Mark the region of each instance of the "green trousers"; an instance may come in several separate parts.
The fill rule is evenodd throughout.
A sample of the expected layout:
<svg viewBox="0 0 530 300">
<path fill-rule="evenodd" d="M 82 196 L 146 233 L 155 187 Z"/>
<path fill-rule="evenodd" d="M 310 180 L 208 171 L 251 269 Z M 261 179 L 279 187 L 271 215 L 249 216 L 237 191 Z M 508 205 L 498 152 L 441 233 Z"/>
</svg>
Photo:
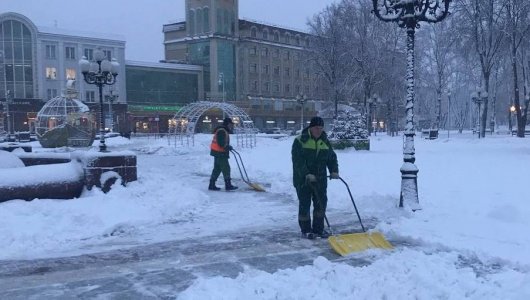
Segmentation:
<svg viewBox="0 0 530 300">
<path fill-rule="evenodd" d="M 214 167 L 211 174 L 210 180 L 215 182 L 221 173 L 222 173 L 225 181 L 230 179 L 231 169 L 229 163 L 229 158 L 227 157 L 220 157 L 214 156 Z"/>
<path fill-rule="evenodd" d="M 307 233 L 311 232 L 321 234 L 324 228 L 324 219 L 328 201 L 327 194 L 327 189 L 324 184 L 316 185 L 317 189 L 312 189 L 308 184 L 304 184 L 303 186 L 296 188 L 297 195 L 299 200 L 299 205 L 298 220 L 300 228 L 303 233 Z M 313 203 L 313 219 L 311 222 L 310 208 Z"/>
</svg>

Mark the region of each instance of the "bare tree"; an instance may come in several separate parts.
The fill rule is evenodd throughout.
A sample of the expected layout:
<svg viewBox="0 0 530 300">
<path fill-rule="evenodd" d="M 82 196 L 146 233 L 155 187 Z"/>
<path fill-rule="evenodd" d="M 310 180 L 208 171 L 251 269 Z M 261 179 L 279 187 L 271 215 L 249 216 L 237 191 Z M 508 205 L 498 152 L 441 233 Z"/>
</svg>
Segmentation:
<svg viewBox="0 0 530 300">
<path fill-rule="evenodd" d="M 448 18 L 445 22 L 431 24 L 420 31 L 418 37 L 421 42 L 419 48 L 424 52 L 420 56 L 428 76 L 423 76 L 429 85 L 434 88 L 436 96 L 436 100 L 434 104 L 435 110 L 435 115 L 434 122 L 430 124 L 432 129 L 439 130 L 442 114 L 442 95 L 447 88 L 451 66 L 450 62 L 455 59 L 454 45 L 458 37 L 452 22 L 452 18 Z"/>
<path fill-rule="evenodd" d="M 470 37 L 474 42 L 475 50 L 479 60 L 482 78 L 482 87 L 489 95 L 490 87 L 490 79 L 494 65 L 499 59 L 503 43 L 505 37 L 503 33 L 505 27 L 504 17 L 508 0 L 458 0 L 459 12 L 463 14 L 469 21 L 468 26 Z M 479 113 L 480 117 L 480 136 L 485 137 L 486 126 L 488 111 L 489 98 L 486 97 Z"/>
<path fill-rule="evenodd" d="M 338 104 L 340 96 L 348 81 L 349 74 L 347 60 L 345 57 L 346 52 L 344 48 L 343 39 L 342 20 L 341 15 L 343 14 L 341 6 L 336 4 L 332 4 L 316 15 L 308 23 L 311 32 L 314 36 L 312 44 L 313 47 L 310 59 L 316 66 L 320 77 L 324 78 L 331 88 L 332 97 L 334 105 L 334 118 L 336 118 L 338 113 Z"/>
<path fill-rule="evenodd" d="M 522 42 L 529 37 L 530 25 L 530 19 L 529 15 L 530 11 L 530 3 L 526 0 L 508 0 L 506 7 L 506 17 L 507 25 L 506 31 L 510 41 L 510 49 L 513 83 L 514 103 L 517 120 L 517 137 L 525 137 L 525 130 L 527 106 L 525 107 L 524 111 L 521 110 L 518 71 L 518 62 L 517 55 Z M 523 76 L 527 75 L 525 72 Z"/>
</svg>

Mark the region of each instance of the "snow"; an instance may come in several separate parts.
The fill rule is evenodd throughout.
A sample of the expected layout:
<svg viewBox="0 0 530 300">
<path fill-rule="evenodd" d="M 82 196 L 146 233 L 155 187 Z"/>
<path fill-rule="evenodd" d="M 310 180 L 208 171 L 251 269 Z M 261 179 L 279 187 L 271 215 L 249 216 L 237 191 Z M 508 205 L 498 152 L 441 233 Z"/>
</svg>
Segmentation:
<svg viewBox="0 0 530 300">
<path fill-rule="evenodd" d="M 24 167 L 24 164 L 20 158 L 14 154 L 10 152 L 0 150 L 0 169 L 11 168 L 19 168 Z"/>
<path fill-rule="evenodd" d="M 394 250 L 367 250 L 334 262 L 322 257 L 314 257 L 313 263 L 295 268 L 287 268 L 271 273 L 248 267 L 237 276 L 200 277 L 182 293 L 173 295 L 181 299 L 433 299 L 530 299 L 530 220 L 530 193 L 527 174 L 530 167 L 530 141 L 506 135 L 493 135 L 481 140 L 468 133 L 461 134 L 451 133 L 451 137 L 434 140 L 415 139 L 416 161 L 421 210 L 414 212 L 397 208 L 401 181 L 400 167 L 403 163 L 403 137 L 371 136 L 371 151 L 337 150 L 340 174 L 349 185 L 363 221 L 373 230 L 381 232 L 396 246 Z M 265 186 L 269 193 L 245 192 L 209 192 L 206 188 L 213 161 L 209 154 L 210 135 L 196 135 L 194 146 L 172 146 L 164 139 L 134 138 L 130 140 L 119 137 L 106 139 L 110 150 L 136 153 L 138 160 L 138 180 L 125 187 L 116 184 L 107 195 L 96 189 L 84 191 L 79 199 L 69 200 L 42 199 L 29 202 L 17 200 L 0 203 L 0 260 L 32 259 L 78 255 L 184 238 L 196 238 L 242 231 L 263 230 L 288 227 L 298 231 L 296 194 L 293 188 L 290 151 L 293 137 L 275 138 L 258 138 L 255 149 L 234 147 L 240 152 L 251 180 Z M 347 221 L 353 232 L 360 229 L 344 184 L 333 179 L 328 186 L 328 217 L 331 225 Z M 232 175 L 237 186 L 244 190 L 235 161 L 231 157 Z M 352 265 L 347 262 L 358 259 L 369 261 L 362 265 Z M 50 151 L 32 143 L 34 152 Z M 277 200 L 266 199 L 267 194 L 279 195 Z M 49 167 L 49 177 L 59 176 Z"/>
</svg>

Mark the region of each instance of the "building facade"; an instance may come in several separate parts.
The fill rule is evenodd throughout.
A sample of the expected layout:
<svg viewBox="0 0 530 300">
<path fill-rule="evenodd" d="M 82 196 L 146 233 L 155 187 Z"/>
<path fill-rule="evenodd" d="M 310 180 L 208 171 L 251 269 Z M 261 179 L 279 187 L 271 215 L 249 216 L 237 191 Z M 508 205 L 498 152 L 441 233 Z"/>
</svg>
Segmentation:
<svg viewBox="0 0 530 300">
<path fill-rule="evenodd" d="M 324 81 L 317 75 L 311 61 L 307 59 L 312 36 L 303 32 L 248 20 L 239 19 L 238 0 L 185 0 L 186 21 L 163 25 L 165 52 L 165 60 L 202 65 L 204 68 L 204 95 L 199 95 L 200 99 L 215 101 L 230 101 L 247 110 L 258 128 L 264 129 L 274 127 L 289 129 L 300 128 L 302 104 L 296 99 L 304 99 L 304 113 L 307 120 L 321 109 L 328 91 Z"/>
<path fill-rule="evenodd" d="M 168 132 L 169 126 L 174 125 L 172 118 L 179 109 L 186 105 L 199 99 L 199 95 L 203 93 L 203 66 L 171 63 L 152 63 L 133 61 L 126 61 L 126 79 L 127 89 L 126 93 L 131 130 L 138 133 L 160 133 Z"/>
<path fill-rule="evenodd" d="M 98 47 L 103 50 L 107 58 L 115 58 L 120 65 L 119 74 L 125 74 L 125 42 L 123 38 L 115 35 L 80 33 L 54 28 L 38 27 L 26 17 L 17 13 L 9 12 L 0 14 L 0 98 L 2 109 L 0 131 L 9 129 L 13 131 L 33 131 L 33 126 L 36 114 L 45 102 L 59 95 L 65 87 L 67 80 L 74 79 L 82 101 L 95 111 L 99 110 L 99 96 L 97 86 L 86 84 L 80 71 L 78 61 L 85 55 L 89 61 L 93 59 L 94 52 Z M 126 107 L 126 96 L 114 98 L 105 97 L 106 101 L 110 99 L 117 99 L 112 104 L 115 118 L 120 115 L 125 119 Z M 125 79 L 118 75 L 116 84 L 111 87 L 106 87 L 104 91 L 106 96 L 111 89 L 114 96 L 125 95 Z"/>
</svg>

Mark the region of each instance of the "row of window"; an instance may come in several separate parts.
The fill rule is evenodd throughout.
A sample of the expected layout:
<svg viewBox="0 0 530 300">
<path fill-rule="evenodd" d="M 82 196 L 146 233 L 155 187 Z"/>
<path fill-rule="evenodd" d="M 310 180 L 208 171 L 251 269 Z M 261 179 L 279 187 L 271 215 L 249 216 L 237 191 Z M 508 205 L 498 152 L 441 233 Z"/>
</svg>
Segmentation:
<svg viewBox="0 0 530 300">
<path fill-rule="evenodd" d="M 258 50 L 258 46 L 252 46 L 248 48 L 249 54 L 253 56 L 257 54 Z M 264 57 L 269 57 L 270 53 L 269 49 L 265 47 L 261 49 L 261 56 Z M 291 60 L 291 53 L 288 49 L 283 52 L 283 58 L 286 60 Z M 272 52 L 272 57 L 275 58 L 279 58 L 280 56 L 281 50 L 279 49 L 273 49 Z M 299 60 L 300 58 L 300 53 L 298 52 L 294 52 L 293 56 L 295 60 Z"/>
<path fill-rule="evenodd" d="M 298 33 L 293 37 L 291 33 L 285 32 L 283 39 L 281 39 L 279 30 L 274 30 L 270 36 L 268 28 L 264 28 L 261 32 L 261 39 L 266 40 L 270 40 L 272 36 L 272 41 L 277 42 L 283 42 L 287 44 L 293 44 L 301 47 L 302 42 L 302 38 Z M 253 26 L 250 31 L 251 38 L 258 38 L 258 29 Z M 304 43 L 306 47 L 309 47 L 310 42 L 308 37 L 304 38 Z"/>
<path fill-rule="evenodd" d="M 271 90 L 271 86 L 270 82 L 264 82 L 262 88 L 261 92 L 270 92 Z M 258 81 L 254 81 L 251 83 L 250 90 L 253 92 L 258 92 L 259 88 L 258 90 L 259 85 Z M 280 84 L 276 83 L 272 84 L 273 88 L 272 92 L 280 92 Z M 286 93 L 290 93 L 291 91 L 291 85 L 289 84 L 285 84 L 284 87 L 284 92 Z M 301 87 L 300 85 L 296 85 L 294 91 L 294 93 L 298 94 L 301 93 Z M 309 94 L 311 90 L 310 86 L 306 85 L 305 87 L 304 85 L 304 93 Z M 319 88 L 317 84 L 314 88 L 314 92 L 317 93 L 319 92 Z"/>
<path fill-rule="evenodd" d="M 46 73 L 46 79 L 49 79 L 53 80 L 57 79 L 57 69 L 54 67 L 46 67 L 45 71 Z M 70 68 L 66 68 L 65 72 L 67 81 L 68 80 L 75 80 L 77 72 L 76 69 Z"/>
<path fill-rule="evenodd" d="M 45 58 L 48 59 L 55 59 L 57 58 L 56 51 L 56 45 L 46 45 L 45 50 Z M 66 46 L 65 49 L 65 57 L 66 59 L 75 60 L 76 58 L 76 47 Z M 94 49 L 89 48 L 85 48 L 83 53 L 85 57 L 89 60 L 93 60 L 94 50 Z M 112 51 L 110 50 L 103 50 L 105 58 L 110 61 L 112 58 Z"/>
<path fill-rule="evenodd" d="M 252 63 L 249 65 L 249 69 L 250 73 L 258 73 L 258 67 L 256 63 Z M 289 67 L 285 67 L 284 70 L 284 75 L 288 77 L 292 76 L 291 75 L 291 68 Z M 263 65 L 262 68 L 262 73 L 265 74 L 269 74 L 269 65 Z M 280 75 L 280 68 L 279 66 L 275 66 L 273 70 L 274 75 Z M 302 72 L 300 69 L 296 69 L 295 72 L 295 78 L 301 78 Z M 307 70 L 304 70 L 303 74 L 306 79 L 310 77 L 310 73 L 309 69 L 305 69 Z"/>
</svg>

